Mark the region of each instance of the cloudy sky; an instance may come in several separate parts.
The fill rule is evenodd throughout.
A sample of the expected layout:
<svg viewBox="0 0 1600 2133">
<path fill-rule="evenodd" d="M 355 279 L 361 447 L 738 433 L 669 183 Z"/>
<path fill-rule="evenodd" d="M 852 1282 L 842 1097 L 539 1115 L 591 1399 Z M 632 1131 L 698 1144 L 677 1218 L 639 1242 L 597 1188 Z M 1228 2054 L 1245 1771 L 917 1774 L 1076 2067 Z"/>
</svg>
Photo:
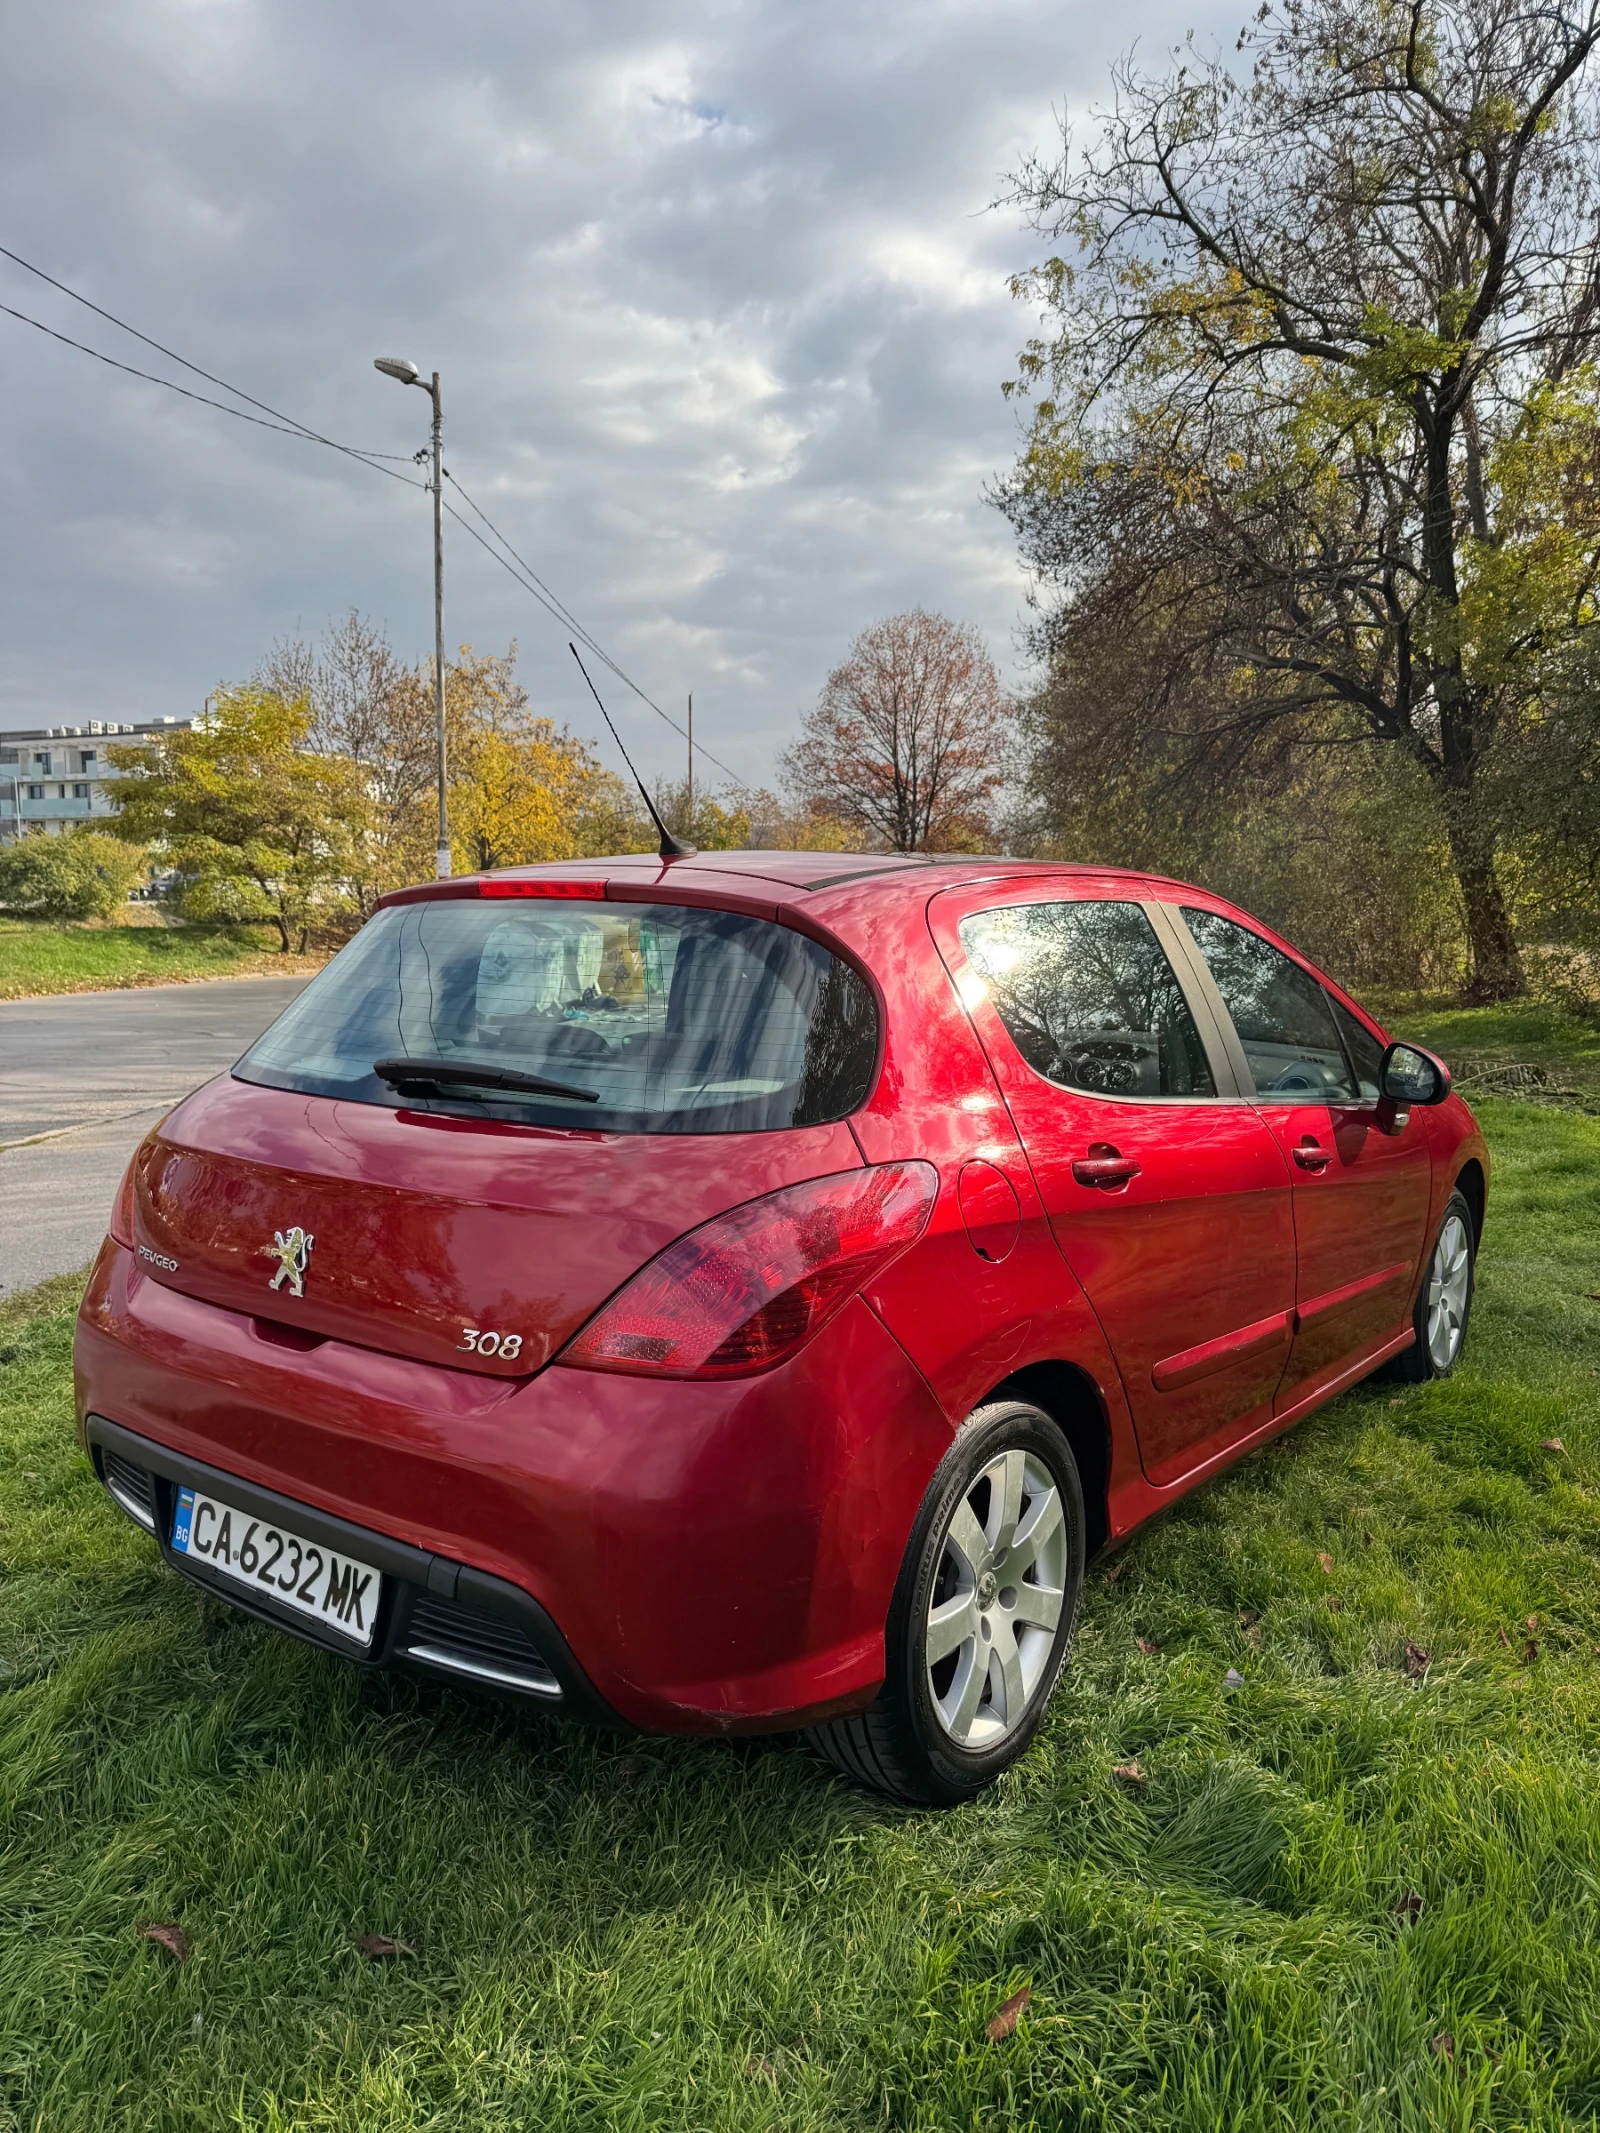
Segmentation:
<svg viewBox="0 0 1600 2133">
<path fill-rule="evenodd" d="M 743 779 L 761 783 L 850 636 L 877 616 L 920 602 L 979 625 L 1012 681 L 1024 589 L 1006 529 L 981 492 L 1014 451 L 1015 419 L 999 391 L 1031 322 L 1005 285 L 1036 248 L 1011 211 L 985 212 L 1021 155 L 1102 94 L 1111 58 L 1136 34 L 1151 57 L 1218 8 L 1159 0 L 1129 10 L 1064 0 L 680 0 L 670 9 L 627 0 L 365 0 L 31 0 L 8 10 L 0 149 L 0 242 L 216 375 L 344 442 L 400 455 L 425 442 L 427 399 L 377 376 L 371 357 L 393 351 L 444 375 L 447 466 L 526 559 L 649 692 L 674 711 L 695 690 L 697 735 Z M 427 498 L 352 462 L 120 375 L 0 314 L 0 726 L 193 713 L 217 681 L 246 676 L 276 636 L 317 633 L 353 605 L 382 622 L 408 657 L 432 647 Z M 466 537 L 447 528 L 447 635 L 499 649 L 514 635 L 537 707 L 595 731 L 560 629 Z M 1 258 L 0 301 L 126 361 L 211 389 Z M 648 774 L 679 772 L 683 745 L 642 704 L 615 691 L 615 713 Z"/>
</svg>

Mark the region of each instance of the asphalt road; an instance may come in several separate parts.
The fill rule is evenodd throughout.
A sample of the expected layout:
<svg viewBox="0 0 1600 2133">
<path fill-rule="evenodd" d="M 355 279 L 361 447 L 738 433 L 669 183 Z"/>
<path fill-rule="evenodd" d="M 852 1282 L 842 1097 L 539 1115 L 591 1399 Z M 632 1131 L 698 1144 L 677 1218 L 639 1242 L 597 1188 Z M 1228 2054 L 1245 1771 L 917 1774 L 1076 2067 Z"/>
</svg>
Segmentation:
<svg viewBox="0 0 1600 2133">
<path fill-rule="evenodd" d="M 231 1064 L 307 982 L 296 977 L 223 980 L 0 1003 L 0 1297 L 86 1265 L 98 1248 L 121 1171 L 146 1131 L 180 1098 Z"/>
</svg>

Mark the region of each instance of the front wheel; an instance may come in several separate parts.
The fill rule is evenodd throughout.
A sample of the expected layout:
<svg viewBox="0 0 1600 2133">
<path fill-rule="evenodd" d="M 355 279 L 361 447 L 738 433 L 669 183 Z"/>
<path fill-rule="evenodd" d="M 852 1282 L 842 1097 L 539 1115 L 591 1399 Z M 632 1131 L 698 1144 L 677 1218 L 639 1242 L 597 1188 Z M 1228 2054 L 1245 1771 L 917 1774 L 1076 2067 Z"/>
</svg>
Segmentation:
<svg viewBox="0 0 1600 2133">
<path fill-rule="evenodd" d="M 1397 1382 L 1416 1383 L 1449 1376 L 1458 1360 L 1465 1338 L 1475 1286 L 1475 1231 L 1471 1209 L 1460 1190 L 1451 1193 L 1414 1310 L 1414 1343 L 1392 1361 L 1387 1374 Z"/>
<path fill-rule="evenodd" d="M 933 1478 L 917 1517 L 898 1579 L 886 1629 L 886 1681 L 867 1711 L 817 1727 L 812 1737 L 836 1767 L 876 1790 L 912 1805 L 953 1805 L 975 1796 L 1023 1754 L 1038 1730 L 1066 1658 L 1078 1612 L 1084 1564 L 1084 1514 L 1080 1479 L 1070 1446 L 1052 1418 L 1027 1402 L 1008 1400 L 982 1407 L 963 1425 Z"/>
</svg>

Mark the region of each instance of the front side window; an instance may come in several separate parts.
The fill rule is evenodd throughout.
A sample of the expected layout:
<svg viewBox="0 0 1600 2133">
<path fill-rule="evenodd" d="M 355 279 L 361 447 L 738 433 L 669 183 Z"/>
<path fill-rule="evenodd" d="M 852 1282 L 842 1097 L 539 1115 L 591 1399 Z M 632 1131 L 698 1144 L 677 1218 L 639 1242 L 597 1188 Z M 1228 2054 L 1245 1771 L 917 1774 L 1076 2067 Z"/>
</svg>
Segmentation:
<svg viewBox="0 0 1600 2133">
<path fill-rule="evenodd" d="M 1381 1094 L 1381 1066 L 1385 1047 L 1362 1022 L 1330 994 L 1328 999 L 1350 1063 L 1354 1070 L 1360 1095 L 1365 1100 L 1376 1100 Z"/>
<path fill-rule="evenodd" d="M 1142 908 L 1132 901 L 1081 901 L 1012 906 L 972 914 L 960 923 L 961 942 L 1021 1056 L 1041 1075 L 1067 1088 L 1121 1097 L 1214 1096 L 1215 1085 L 1198 1030 L 1175 974 Z"/>
<path fill-rule="evenodd" d="M 1184 907 L 1182 914 L 1220 992 L 1239 1037 L 1259 1096 L 1283 1103 L 1306 1104 L 1354 1100 L 1356 1090 L 1327 995 L 1311 975 L 1249 928 L 1210 912 Z"/>
<path fill-rule="evenodd" d="M 419 901 L 381 910 L 251 1049 L 233 1071 L 241 1080 L 370 1103 L 397 1106 L 403 1097 L 373 1070 L 376 1062 L 415 1059 L 536 1075 L 588 1095 L 521 1094 L 453 1081 L 436 1095 L 403 1094 L 408 1108 L 469 1109 L 532 1123 L 647 1133 L 758 1131 L 838 1120 L 865 1101 L 877 1056 L 879 1019 L 871 990 L 857 971 L 809 937 L 767 921 L 725 912 L 673 906 L 510 898 Z"/>
</svg>

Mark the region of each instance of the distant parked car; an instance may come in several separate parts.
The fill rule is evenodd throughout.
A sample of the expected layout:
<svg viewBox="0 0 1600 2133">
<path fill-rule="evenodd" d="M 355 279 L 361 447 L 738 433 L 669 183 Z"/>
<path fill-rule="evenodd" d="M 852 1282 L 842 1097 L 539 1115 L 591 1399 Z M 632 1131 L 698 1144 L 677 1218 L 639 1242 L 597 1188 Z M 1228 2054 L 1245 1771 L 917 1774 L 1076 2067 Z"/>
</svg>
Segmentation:
<svg viewBox="0 0 1600 2133">
<path fill-rule="evenodd" d="M 367 1666 L 396 1664 L 644 1729 L 701 1734 L 804 1728 L 856 1778 L 910 1802 L 967 1799 L 1024 1752 L 1064 1667 L 1089 1559 L 1205 1478 L 1383 1364 L 1414 1380 L 1450 1372 L 1466 1330 L 1489 1171 L 1482 1137 L 1440 1062 L 1385 1030 L 1282 940 L 1212 894 L 1132 872 L 990 860 L 724 853 L 546 866 L 426 885 L 396 893 L 231 1071 L 181 1103 L 145 1141 L 124 1180 L 77 1328 L 79 1427 L 103 1484 L 181 1572 L 217 1597 Z"/>
</svg>

